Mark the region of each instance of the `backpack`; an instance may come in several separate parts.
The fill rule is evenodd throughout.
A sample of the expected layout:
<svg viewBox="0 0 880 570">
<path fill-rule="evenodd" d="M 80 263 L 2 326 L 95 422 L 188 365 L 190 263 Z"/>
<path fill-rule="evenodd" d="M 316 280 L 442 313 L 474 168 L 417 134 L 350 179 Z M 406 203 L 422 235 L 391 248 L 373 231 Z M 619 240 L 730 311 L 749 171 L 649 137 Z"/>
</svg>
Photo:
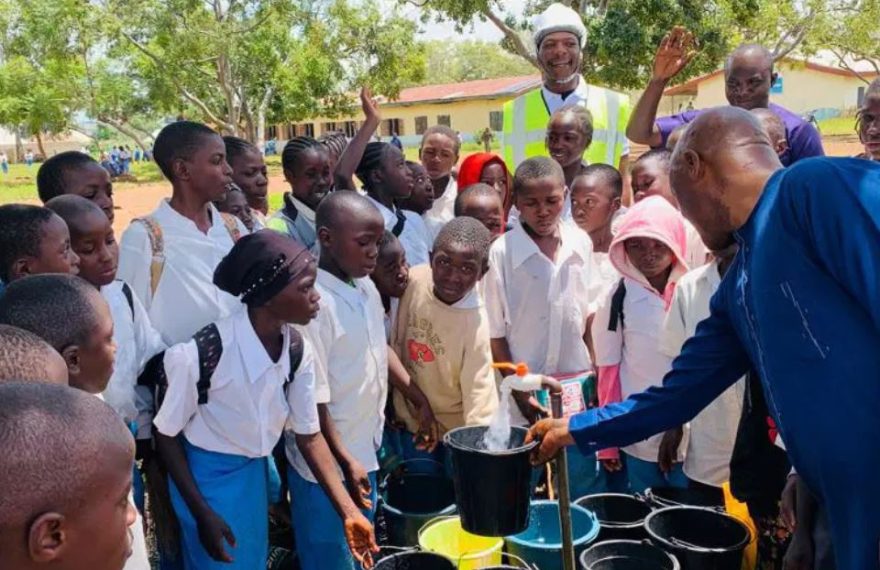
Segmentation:
<svg viewBox="0 0 880 570">
<path fill-rule="evenodd" d="M 152 255 L 150 270 L 151 282 L 150 290 L 151 294 L 155 294 L 159 284 L 164 267 L 165 262 L 164 251 L 164 239 L 161 226 L 154 216 L 147 216 L 142 218 L 136 218 L 132 221 L 144 225 L 147 230 L 150 242 Z M 220 215 L 227 230 L 234 244 L 240 239 L 241 233 L 235 217 L 230 214 L 221 212 Z"/>
<path fill-rule="evenodd" d="M 611 299 L 611 303 L 608 328 L 607 330 L 613 332 L 618 330 L 618 325 L 624 325 L 624 320 L 623 305 L 625 300 L 626 290 L 624 279 L 621 279 Z"/>
</svg>

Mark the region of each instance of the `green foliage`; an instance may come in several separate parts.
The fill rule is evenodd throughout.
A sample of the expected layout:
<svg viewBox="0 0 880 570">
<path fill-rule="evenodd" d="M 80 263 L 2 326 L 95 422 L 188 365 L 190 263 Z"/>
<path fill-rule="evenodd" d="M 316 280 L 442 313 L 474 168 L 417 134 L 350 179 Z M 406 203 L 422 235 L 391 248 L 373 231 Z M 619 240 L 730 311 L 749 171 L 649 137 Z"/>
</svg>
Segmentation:
<svg viewBox="0 0 880 570">
<path fill-rule="evenodd" d="M 430 73 L 421 84 L 442 83 L 450 83 L 513 76 L 536 74 L 537 70 L 529 62 L 503 49 L 499 44 L 472 40 L 457 42 L 435 40 L 424 43 L 427 54 L 427 67 Z"/>
</svg>

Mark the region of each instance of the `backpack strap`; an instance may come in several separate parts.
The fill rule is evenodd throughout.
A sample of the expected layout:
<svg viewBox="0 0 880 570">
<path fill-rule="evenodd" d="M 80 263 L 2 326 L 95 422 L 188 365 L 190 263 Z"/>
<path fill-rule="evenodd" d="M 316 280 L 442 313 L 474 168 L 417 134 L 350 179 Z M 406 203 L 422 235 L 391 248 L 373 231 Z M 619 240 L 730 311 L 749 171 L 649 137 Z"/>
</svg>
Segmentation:
<svg viewBox="0 0 880 570">
<path fill-rule="evenodd" d="M 137 385 L 147 387 L 152 393 L 154 398 L 153 409 L 154 413 L 159 410 L 167 392 L 168 382 L 164 364 L 165 350 L 150 358 L 146 364 L 143 371 L 137 378 Z"/>
<path fill-rule="evenodd" d="M 234 244 L 241 238 L 241 232 L 238 225 L 237 218 L 230 214 L 221 212 L 220 215 L 223 221 L 225 227 L 229 234 Z"/>
<path fill-rule="evenodd" d="M 157 220 L 152 216 L 140 218 L 136 218 L 132 221 L 142 224 L 146 227 L 148 236 L 150 240 L 152 255 L 150 270 L 151 280 L 151 294 L 155 294 L 159 284 L 164 267 L 165 262 L 164 251 L 164 240 L 161 227 Z"/>
<path fill-rule="evenodd" d="M 623 325 L 624 319 L 623 307 L 626 291 L 624 280 L 621 279 L 611 299 L 611 309 L 609 319 L 608 330 L 613 332 L 618 330 L 618 324 Z"/>
<path fill-rule="evenodd" d="M 298 369 L 302 362 L 304 355 L 304 340 L 301 333 L 292 327 L 290 327 L 290 343 L 289 347 L 290 367 L 290 372 L 288 377 L 283 386 L 285 393 L 292 382 Z"/>
<path fill-rule="evenodd" d="M 198 401 L 199 405 L 207 403 L 212 378 L 223 352 L 222 339 L 216 324 L 212 323 L 199 331 L 193 336 L 197 349 L 199 361 L 199 378 L 197 383 Z"/>
<path fill-rule="evenodd" d="M 126 299 L 128 305 L 130 309 L 133 322 L 135 317 L 133 294 L 131 288 L 123 280 L 122 285 L 122 292 Z"/>
</svg>

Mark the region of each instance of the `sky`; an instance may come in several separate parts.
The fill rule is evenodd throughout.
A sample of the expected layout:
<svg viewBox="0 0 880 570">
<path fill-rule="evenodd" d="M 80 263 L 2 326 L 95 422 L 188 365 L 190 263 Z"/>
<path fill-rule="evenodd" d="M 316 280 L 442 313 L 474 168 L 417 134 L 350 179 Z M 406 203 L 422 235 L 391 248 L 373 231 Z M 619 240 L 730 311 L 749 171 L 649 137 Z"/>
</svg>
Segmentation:
<svg viewBox="0 0 880 570">
<path fill-rule="evenodd" d="M 502 34 L 490 21 L 482 22 L 476 19 L 462 33 L 458 33 L 450 22 L 439 24 L 431 23 L 421 26 L 420 38 L 426 40 L 467 40 L 471 39 L 496 42 L 502 38 Z M 526 4 L 526 0 L 506 0 L 503 2 L 506 12 L 514 14 L 521 14 Z M 418 19 L 421 15 L 421 9 L 411 4 L 406 4 L 403 8 L 404 15 Z M 389 4 L 397 4 L 396 0 L 383 0 Z"/>
</svg>

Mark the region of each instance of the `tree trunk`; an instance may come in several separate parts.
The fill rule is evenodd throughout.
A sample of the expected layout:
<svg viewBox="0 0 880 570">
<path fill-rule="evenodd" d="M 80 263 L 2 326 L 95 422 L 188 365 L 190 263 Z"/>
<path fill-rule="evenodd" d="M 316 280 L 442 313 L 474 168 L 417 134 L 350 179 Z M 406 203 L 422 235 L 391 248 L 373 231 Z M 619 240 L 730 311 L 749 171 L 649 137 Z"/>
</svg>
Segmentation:
<svg viewBox="0 0 880 570">
<path fill-rule="evenodd" d="M 151 149 L 143 142 L 143 140 L 134 129 L 127 125 L 106 117 L 100 117 L 96 119 L 98 123 L 105 125 L 116 130 L 122 134 L 130 138 L 145 152 L 150 152 Z"/>
<path fill-rule="evenodd" d="M 34 136 L 35 136 L 37 143 L 38 148 L 40 153 L 44 160 L 49 158 L 45 150 L 43 142 L 41 130 L 40 132 L 38 129 Z"/>
<path fill-rule="evenodd" d="M 22 162 L 24 153 L 23 144 L 21 138 L 21 127 L 17 126 L 14 130 L 14 162 L 17 163 Z"/>
</svg>

